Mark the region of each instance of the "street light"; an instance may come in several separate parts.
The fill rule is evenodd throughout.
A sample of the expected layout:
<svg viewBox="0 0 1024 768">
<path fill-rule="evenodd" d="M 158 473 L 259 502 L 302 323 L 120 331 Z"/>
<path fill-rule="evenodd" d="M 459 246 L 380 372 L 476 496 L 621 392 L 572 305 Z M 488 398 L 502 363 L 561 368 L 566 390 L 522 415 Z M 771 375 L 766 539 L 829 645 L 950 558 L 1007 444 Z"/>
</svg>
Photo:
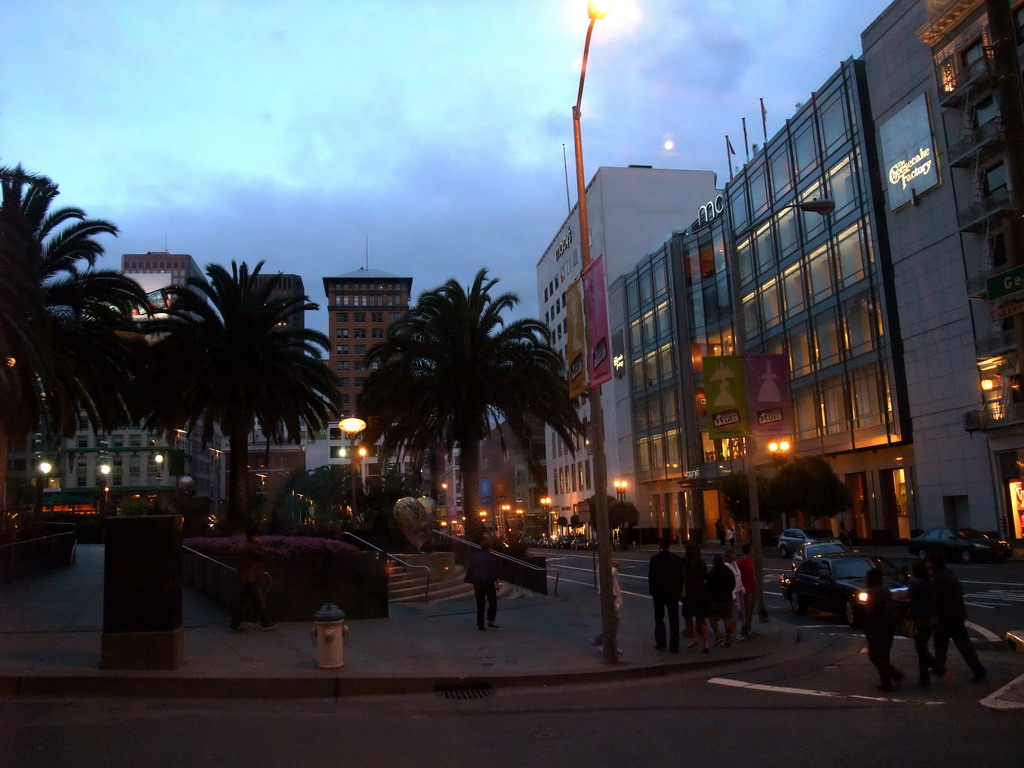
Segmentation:
<svg viewBox="0 0 1024 768">
<path fill-rule="evenodd" d="M 339 423 L 339 427 L 348 434 L 350 441 L 350 451 L 349 455 L 350 461 L 351 489 L 351 516 L 354 522 L 356 515 L 356 506 L 357 480 L 355 470 L 356 453 L 355 448 L 355 444 L 356 436 L 366 428 L 366 421 L 355 417 L 351 417 L 343 420 Z"/>
<path fill-rule="evenodd" d="M 617 622 L 612 591 L 611 552 L 607 498 L 607 470 L 605 453 L 604 424 L 600 385 L 589 385 L 588 396 L 591 411 L 594 479 L 595 485 L 595 519 L 598 542 L 598 579 L 602 620 L 603 658 L 606 663 L 617 664 Z M 590 265 L 590 244 L 580 123 L 582 101 L 590 43 L 595 21 L 607 15 L 608 9 L 598 7 L 594 0 L 589 0 L 588 7 L 589 22 L 586 34 L 580 73 L 577 101 L 572 110 L 577 190 L 579 228 L 582 274 Z M 588 361 L 587 371 L 588 381 L 590 372 Z"/>
<path fill-rule="evenodd" d="M 628 481 L 618 479 L 613 482 L 613 484 L 616 490 L 616 495 L 619 502 L 624 502 L 626 490 L 628 486 Z"/>
<path fill-rule="evenodd" d="M 768 622 L 768 615 L 764 601 L 764 571 L 757 481 L 754 462 L 755 442 L 752 435 L 744 435 L 744 447 L 743 466 L 747 476 L 752 550 L 755 572 L 756 603 L 761 621 Z M 727 235 L 731 252 L 732 264 L 730 279 L 734 329 L 733 350 L 734 355 L 743 358 L 746 353 L 746 339 L 745 316 L 742 304 L 742 293 L 740 283 L 740 268 L 732 223 L 730 218 Z M 829 199 L 814 199 L 781 206 L 772 212 L 772 216 L 783 210 L 795 208 L 801 211 L 827 216 L 835 210 L 835 202 Z M 751 228 L 756 228 L 760 224 L 755 224 Z"/>
</svg>

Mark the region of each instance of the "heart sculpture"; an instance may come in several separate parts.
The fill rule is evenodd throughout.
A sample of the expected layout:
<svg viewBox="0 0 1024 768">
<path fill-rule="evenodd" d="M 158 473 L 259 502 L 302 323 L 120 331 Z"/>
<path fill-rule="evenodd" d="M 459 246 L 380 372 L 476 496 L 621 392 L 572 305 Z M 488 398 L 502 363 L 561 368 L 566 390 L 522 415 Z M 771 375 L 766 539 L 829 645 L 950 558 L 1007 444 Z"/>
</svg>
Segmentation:
<svg viewBox="0 0 1024 768">
<path fill-rule="evenodd" d="M 417 551 L 421 551 L 423 546 L 427 541 L 434 526 L 434 520 L 433 507 L 428 508 L 422 501 L 411 497 L 403 497 L 396 502 L 393 511 L 397 526 Z"/>
</svg>

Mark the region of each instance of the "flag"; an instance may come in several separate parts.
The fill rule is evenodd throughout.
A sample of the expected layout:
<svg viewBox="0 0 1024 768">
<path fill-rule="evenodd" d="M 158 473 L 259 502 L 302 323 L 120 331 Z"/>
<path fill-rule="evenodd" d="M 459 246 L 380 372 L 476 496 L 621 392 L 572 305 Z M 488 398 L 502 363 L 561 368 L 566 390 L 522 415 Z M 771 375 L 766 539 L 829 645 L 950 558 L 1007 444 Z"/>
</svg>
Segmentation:
<svg viewBox="0 0 1024 768">
<path fill-rule="evenodd" d="M 767 127 L 766 123 L 767 119 L 767 111 L 764 104 L 764 98 L 759 98 L 760 103 L 762 120 L 763 133 L 765 142 L 767 142 Z"/>
<path fill-rule="evenodd" d="M 729 170 L 729 177 L 731 181 L 733 178 L 733 167 L 732 158 L 736 153 L 732 146 L 728 135 L 725 136 L 727 151 L 727 163 Z"/>
<path fill-rule="evenodd" d="M 736 153 L 731 143 L 730 139 L 728 135 L 725 136 L 727 150 L 730 155 L 735 155 Z"/>
<path fill-rule="evenodd" d="M 750 154 L 746 121 L 745 117 L 742 118 L 742 123 L 744 139 L 746 159 L 749 160 L 750 158 Z"/>
</svg>

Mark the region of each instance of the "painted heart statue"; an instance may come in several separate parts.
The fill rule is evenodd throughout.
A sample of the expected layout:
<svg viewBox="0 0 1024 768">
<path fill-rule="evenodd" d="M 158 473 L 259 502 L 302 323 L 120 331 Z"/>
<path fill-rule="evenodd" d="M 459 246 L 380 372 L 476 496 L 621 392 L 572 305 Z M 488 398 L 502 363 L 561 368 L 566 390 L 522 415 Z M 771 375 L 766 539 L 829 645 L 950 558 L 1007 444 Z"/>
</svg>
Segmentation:
<svg viewBox="0 0 1024 768">
<path fill-rule="evenodd" d="M 422 501 L 411 497 L 403 497 L 395 503 L 393 512 L 396 523 L 399 529 L 414 547 L 416 551 L 420 551 L 429 538 L 430 534 L 434 527 L 435 520 L 432 506 L 428 508 Z"/>
</svg>

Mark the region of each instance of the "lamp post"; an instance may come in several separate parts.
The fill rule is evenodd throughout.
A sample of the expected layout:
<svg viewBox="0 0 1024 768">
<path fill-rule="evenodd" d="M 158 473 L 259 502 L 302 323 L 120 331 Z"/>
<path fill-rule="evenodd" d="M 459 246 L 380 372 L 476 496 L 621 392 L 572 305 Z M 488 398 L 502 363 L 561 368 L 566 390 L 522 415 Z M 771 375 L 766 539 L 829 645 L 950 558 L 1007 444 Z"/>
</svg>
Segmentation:
<svg viewBox="0 0 1024 768">
<path fill-rule="evenodd" d="M 351 417 L 343 420 L 339 423 L 339 427 L 348 434 L 350 441 L 350 450 L 349 454 L 350 462 L 351 488 L 351 518 L 354 523 L 356 514 L 357 475 L 355 470 L 356 456 L 355 444 L 356 436 L 364 430 L 367 423 L 363 420 L 355 417 Z"/>
<path fill-rule="evenodd" d="M 626 490 L 628 486 L 628 482 L 624 480 L 618 479 L 613 482 L 616 492 L 617 499 L 620 503 L 624 502 Z"/>
<path fill-rule="evenodd" d="M 588 387 L 592 427 L 593 462 L 595 489 L 595 526 L 598 539 L 598 580 L 602 621 L 603 658 L 606 663 L 614 664 L 618 663 L 617 644 L 617 619 L 612 591 L 611 552 L 607 498 L 607 470 L 605 453 L 604 422 L 600 385 Z M 577 206 L 581 256 L 581 268 L 584 273 L 590 265 L 590 243 L 581 134 L 581 105 L 591 38 L 595 22 L 607 14 L 607 10 L 599 10 L 593 0 L 589 0 L 588 7 L 589 22 L 586 34 L 580 73 L 577 101 L 572 110 L 576 176 L 578 199 Z"/>
<path fill-rule="evenodd" d="M 764 600 L 764 571 L 757 480 L 754 461 L 755 443 L 753 436 L 748 433 L 744 438 L 744 449 L 743 466 L 747 477 L 752 550 L 755 572 L 756 603 L 761 621 L 766 623 L 769 619 Z M 740 282 L 740 270 L 732 223 L 730 218 L 727 236 L 731 252 L 732 263 L 730 279 L 734 329 L 733 352 L 738 358 L 746 355 L 746 331 Z M 829 199 L 815 199 L 778 207 L 772 215 L 788 208 L 792 208 L 825 216 L 831 215 L 835 208 L 835 202 Z"/>
</svg>

